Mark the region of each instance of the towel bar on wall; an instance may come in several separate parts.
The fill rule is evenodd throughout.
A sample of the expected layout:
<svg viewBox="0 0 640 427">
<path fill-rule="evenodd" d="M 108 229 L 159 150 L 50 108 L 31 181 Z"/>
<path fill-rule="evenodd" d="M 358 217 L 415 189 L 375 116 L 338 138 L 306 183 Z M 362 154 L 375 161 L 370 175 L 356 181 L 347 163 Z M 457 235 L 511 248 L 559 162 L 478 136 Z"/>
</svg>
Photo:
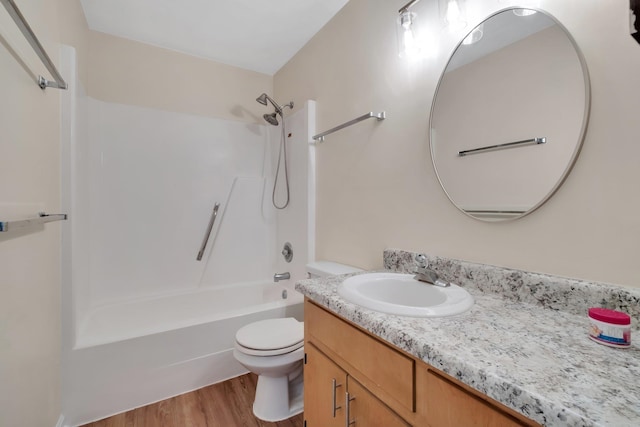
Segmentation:
<svg viewBox="0 0 640 427">
<path fill-rule="evenodd" d="M 41 89 L 48 87 L 67 90 L 68 86 L 58 71 L 24 17 L 13 0 L 0 0 L 10 16 L 44 65 L 55 80 L 53 81 L 48 80 L 41 75 L 38 76 L 37 82 Z"/>
<path fill-rule="evenodd" d="M 4 232 L 11 231 L 17 229 L 39 225 L 50 222 L 63 220 L 67 220 L 67 214 L 47 214 L 42 212 L 39 213 L 37 218 L 31 218 L 22 220 L 8 221 L 0 221 L 0 232 Z"/>
<path fill-rule="evenodd" d="M 459 151 L 458 154 L 460 156 L 465 156 L 469 154 L 473 154 L 480 153 L 486 151 L 499 149 L 508 148 L 525 144 L 541 144 L 546 143 L 546 137 L 537 137 L 530 139 L 512 142 L 487 146 L 474 149 Z"/>
<path fill-rule="evenodd" d="M 316 135 L 311 138 L 316 141 L 323 142 L 325 136 L 364 120 L 371 118 L 376 118 L 378 122 L 383 120 L 386 118 L 386 114 L 384 111 L 377 113 L 370 112 L 354 119 L 337 126 L 329 130 Z"/>
</svg>

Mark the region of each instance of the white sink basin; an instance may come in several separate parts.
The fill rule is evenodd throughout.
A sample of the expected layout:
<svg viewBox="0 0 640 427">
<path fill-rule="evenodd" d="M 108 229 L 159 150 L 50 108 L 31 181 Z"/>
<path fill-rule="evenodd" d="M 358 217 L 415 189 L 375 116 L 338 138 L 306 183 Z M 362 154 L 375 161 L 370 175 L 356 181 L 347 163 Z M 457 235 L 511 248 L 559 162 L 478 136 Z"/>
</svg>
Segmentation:
<svg viewBox="0 0 640 427">
<path fill-rule="evenodd" d="M 416 317 L 440 317 L 456 315 L 465 312 L 473 306 L 474 302 L 473 298 L 465 289 L 453 284 L 448 287 L 440 287 L 415 280 L 412 274 L 386 273 L 369 273 L 346 278 L 338 288 L 338 294 L 348 301 L 375 311 L 392 314 Z"/>
</svg>

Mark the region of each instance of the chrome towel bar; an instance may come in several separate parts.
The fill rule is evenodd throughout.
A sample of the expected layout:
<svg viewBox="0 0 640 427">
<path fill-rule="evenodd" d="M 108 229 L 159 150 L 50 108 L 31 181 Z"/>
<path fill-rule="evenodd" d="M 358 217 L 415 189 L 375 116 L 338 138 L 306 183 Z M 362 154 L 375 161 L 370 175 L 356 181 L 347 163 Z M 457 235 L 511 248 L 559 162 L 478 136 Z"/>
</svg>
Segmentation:
<svg viewBox="0 0 640 427">
<path fill-rule="evenodd" d="M 37 82 L 41 89 L 48 87 L 67 90 L 68 86 L 56 68 L 24 17 L 13 0 L 0 0 L 3 5 L 26 39 L 49 72 L 56 81 L 50 81 L 39 74 Z"/>
<path fill-rule="evenodd" d="M 67 214 L 47 214 L 42 212 L 39 213 L 37 218 L 31 218 L 22 220 L 8 221 L 0 221 L 0 232 L 6 232 L 11 231 L 17 229 L 39 225 L 50 222 L 63 220 L 67 220 Z"/>
<path fill-rule="evenodd" d="M 541 144 L 546 143 L 546 137 L 538 137 L 525 140 L 506 143 L 494 145 L 467 150 L 459 151 L 458 154 L 460 156 L 464 156 L 469 154 L 473 154 L 482 152 L 492 150 L 507 148 L 527 144 Z"/>
<path fill-rule="evenodd" d="M 379 113 L 370 112 L 354 119 L 350 121 L 344 123 L 329 130 L 313 136 L 313 140 L 323 142 L 325 136 L 364 120 L 371 118 L 376 118 L 378 122 L 384 120 L 386 117 L 386 113 L 383 111 Z"/>
<path fill-rule="evenodd" d="M 215 222 L 220 204 L 221 203 L 215 203 L 206 232 L 196 259 L 199 261 L 201 261 L 207 244 L 210 237 L 211 232 Z"/>
</svg>

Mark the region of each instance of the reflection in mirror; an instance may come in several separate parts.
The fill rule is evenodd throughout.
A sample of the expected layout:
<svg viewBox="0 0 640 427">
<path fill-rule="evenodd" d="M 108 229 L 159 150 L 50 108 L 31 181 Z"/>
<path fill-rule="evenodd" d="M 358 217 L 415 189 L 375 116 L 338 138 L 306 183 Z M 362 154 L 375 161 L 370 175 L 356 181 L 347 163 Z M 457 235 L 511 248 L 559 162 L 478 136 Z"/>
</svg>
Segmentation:
<svg viewBox="0 0 640 427">
<path fill-rule="evenodd" d="M 574 41 L 564 28 L 546 13 L 527 9 L 508 9 L 490 17 L 469 33 L 454 52 L 440 80 L 431 112 L 431 152 L 436 173 L 447 195 L 458 208 L 475 218 L 492 221 L 520 217 L 536 209 L 554 193 L 569 172 L 579 151 L 585 133 L 589 107 L 589 85 L 586 67 Z"/>
</svg>

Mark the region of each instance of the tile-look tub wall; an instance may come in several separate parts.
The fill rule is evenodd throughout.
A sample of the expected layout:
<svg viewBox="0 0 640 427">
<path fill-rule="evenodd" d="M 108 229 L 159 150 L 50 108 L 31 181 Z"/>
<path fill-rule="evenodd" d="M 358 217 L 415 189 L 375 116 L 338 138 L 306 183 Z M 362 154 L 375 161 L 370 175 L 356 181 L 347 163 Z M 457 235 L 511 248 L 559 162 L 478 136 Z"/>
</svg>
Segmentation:
<svg viewBox="0 0 640 427">
<path fill-rule="evenodd" d="M 517 302 L 522 302 L 573 314 L 586 316 L 589 307 L 602 307 L 621 311 L 629 314 L 633 320 L 632 327 L 637 328 L 640 323 L 640 289 L 623 287 L 602 283 L 586 281 L 468 262 L 425 254 L 429 268 L 435 271 L 446 280 L 464 287 L 473 287 L 484 293 L 493 293 Z M 414 257 L 419 253 L 387 248 L 384 252 L 384 268 L 394 271 L 409 273 L 415 272 L 417 265 Z"/>
</svg>

